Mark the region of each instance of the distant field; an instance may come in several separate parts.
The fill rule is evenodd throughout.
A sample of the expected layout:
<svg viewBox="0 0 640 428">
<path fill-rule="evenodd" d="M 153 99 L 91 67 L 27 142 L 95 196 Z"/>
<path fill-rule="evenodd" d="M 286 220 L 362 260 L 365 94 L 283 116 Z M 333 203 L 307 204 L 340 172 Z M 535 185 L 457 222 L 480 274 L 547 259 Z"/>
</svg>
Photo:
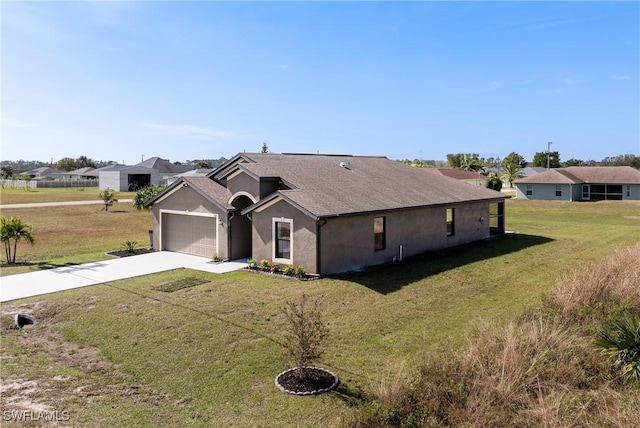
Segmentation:
<svg viewBox="0 0 640 428">
<path fill-rule="evenodd" d="M 96 187 L 88 187 L 84 188 L 52 188 L 20 189 L 0 188 L 0 205 L 9 204 L 27 203 L 50 202 L 78 201 L 93 200 L 99 200 L 99 194 L 100 190 Z M 124 199 L 131 199 L 136 192 L 118 192 L 118 197 Z"/>
<path fill-rule="evenodd" d="M 122 245 L 125 241 L 137 241 L 139 247 L 149 247 L 149 229 L 153 228 L 152 212 L 142 212 L 134 209 L 131 202 L 115 203 L 107 212 L 103 211 L 104 205 L 87 205 L 31 208 L 4 208 L 1 214 L 8 217 L 17 216 L 24 222 L 32 225 L 32 232 L 36 243 L 32 246 L 22 242 L 18 245 L 17 260 L 20 264 L 16 266 L 3 266 L 0 275 L 9 275 L 64 265 L 70 263 L 82 263 L 106 259 L 105 252 L 124 249 Z"/>
<path fill-rule="evenodd" d="M 395 374 L 410 371 L 429 354 L 455 344 L 479 320 L 510 321 L 541 302 L 540 297 L 564 274 L 610 254 L 613 250 L 639 240 L 640 202 L 563 203 L 507 200 L 507 229 L 514 232 L 502 237 L 407 259 L 403 263 L 336 277 L 306 282 L 241 272 L 219 275 L 179 270 L 2 304 L 3 384 L 22 385 L 21 399 L 71 412 L 73 426 L 303 426 L 331 426 Z M 343 381 L 338 391 L 318 397 L 292 397 L 279 392 L 272 383 L 275 376 L 289 366 L 282 360 L 279 344 L 284 322 L 280 307 L 303 292 L 326 298 L 326 320 L 331 331 L 326 353 L 319 364 L 336 372 Z M 115 208 L 124 212 L 104 213 L 94 208 L 24 211 L 20 216 L 34 224 L 34 234 L 41 242 L 21 253 L 40 260 L 63 253 L 62 261 L 78 261 L 129 238 L 143 239 L 150 224 L 150 214 Z M 10 329 L 12 313 L 19 309 L 34 314 L 40 322 L 25 332 Z M 195 277 L 205 280 L 203 284 L 169 293 L 159 291 L 159 285 Z M 31 381 L 36 384 L 29 393 L 24 392 Z"/>
</svg>

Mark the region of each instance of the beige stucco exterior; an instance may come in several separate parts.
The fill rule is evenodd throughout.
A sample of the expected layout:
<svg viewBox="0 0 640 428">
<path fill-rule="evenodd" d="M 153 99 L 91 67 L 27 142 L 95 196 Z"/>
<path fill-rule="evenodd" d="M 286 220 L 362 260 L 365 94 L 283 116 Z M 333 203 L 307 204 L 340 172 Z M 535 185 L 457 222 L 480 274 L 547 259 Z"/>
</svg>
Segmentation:
<svg viewBox="0 0 640 428">
<path fill-rule="evenodd" d="M 220 257 L 224 258 L 228 258 L 228 217 L 227 212 L 205 198 L 189 187 L 179 187 L 173 192 L 168 194 L 164 198 L 153 205 L 153 248 L 159 251 L 164 250 L 162 216 L 171 214 L 174 215 L 185 215 L 185 221 L 189 221 L 189 216 L 196 216 L 207 215 L 211 223 L 211 227 L 216 229 L 217 235 L 216 249 Z"/>
</svg>

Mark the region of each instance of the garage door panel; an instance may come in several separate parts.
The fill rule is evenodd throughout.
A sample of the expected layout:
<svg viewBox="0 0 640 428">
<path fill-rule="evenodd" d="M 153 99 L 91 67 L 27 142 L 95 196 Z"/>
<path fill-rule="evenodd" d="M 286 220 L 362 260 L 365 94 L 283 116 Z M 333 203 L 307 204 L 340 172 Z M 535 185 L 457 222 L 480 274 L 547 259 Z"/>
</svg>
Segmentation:
<svg viewBox="0 0 640 428">
<path fill-rule="evenodd" d="M 217 221 L 216 217 L 212 217 L 188 215 L 168 213 L 163 213 L 163 236 L 162 250 L 180 252 L 205 257 L 211 257 L 216 251 L 216 229 Z"/>
</svg>

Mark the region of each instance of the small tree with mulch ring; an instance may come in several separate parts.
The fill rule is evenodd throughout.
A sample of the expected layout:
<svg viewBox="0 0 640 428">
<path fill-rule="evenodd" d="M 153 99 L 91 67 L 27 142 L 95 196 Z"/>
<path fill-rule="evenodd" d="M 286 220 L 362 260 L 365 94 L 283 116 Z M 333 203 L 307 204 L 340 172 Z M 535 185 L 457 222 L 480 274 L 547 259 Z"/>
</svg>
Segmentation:
<svg viewBox="0 0 640 428">
<path fill-rule="evenodd" d="M 311 393 L 323 392 L 337 385 L 337 377 L 332 373 L 325 370 L 311 366 L 312 362 L 320 358 L 324 350 L 323 343 L 328 333 L 328 327 L 322 322 L 323 299 L 310 300 L 309 296 L 303 293 L 298 303 L 290 300 L 282 311 L 288 322 L 288 328 L 284 338 L 283 347 L 286 354 L 294 368 L 281 374 L 276 381 L 279 387 L 287 392 L 304 394 Z"/>
</svg>

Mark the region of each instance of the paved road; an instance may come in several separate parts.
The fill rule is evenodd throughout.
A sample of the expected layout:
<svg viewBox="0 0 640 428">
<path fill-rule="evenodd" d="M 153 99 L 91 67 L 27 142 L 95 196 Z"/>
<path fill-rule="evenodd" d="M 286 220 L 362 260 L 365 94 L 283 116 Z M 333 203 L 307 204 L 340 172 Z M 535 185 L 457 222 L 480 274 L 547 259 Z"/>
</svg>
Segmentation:
<svg viewBox="0 0 640 428">
<path fill-rule="evenodd" d="M 211 263 L 210 259 L 180 253 L 163 251 L 158 252 L 115 259 L 40 271 L 0 277 L 0 302 L 6 302 L 12 300 L 60 291 L 92 285 L 180 268 L 186 268 L 215 273 L 224 273 L 245 268 L 247 260 L 238 260 L 217 264 Z"/>
<path fill-rule="evenodd" d="M 89 201 L 79 201 L 57 202 L 30 203 L 14 204 L 10 204 L 0 205 L 0 210 L 26 208 L 49 207 L 59 206 L 82 205 L 90 205 L 99 204 L 104 205 L 104 202 L 100 200 L 91 200 Z M 133 202 L 133 199 L 120 199 L 118 203 L 129 203 Z"/>
</svg>

